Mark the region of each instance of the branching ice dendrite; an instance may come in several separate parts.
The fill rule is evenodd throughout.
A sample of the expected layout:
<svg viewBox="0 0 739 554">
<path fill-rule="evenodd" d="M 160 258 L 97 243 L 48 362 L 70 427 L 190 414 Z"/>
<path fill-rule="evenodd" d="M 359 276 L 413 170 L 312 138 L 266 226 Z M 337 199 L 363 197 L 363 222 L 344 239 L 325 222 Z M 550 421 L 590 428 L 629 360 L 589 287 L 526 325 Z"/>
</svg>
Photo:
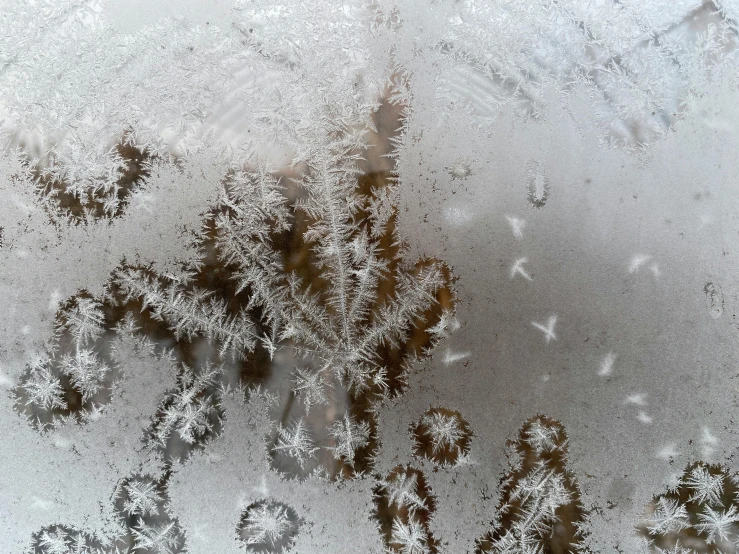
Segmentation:
<svg viewBox="0 0 739 554">
<path fill-rule="evenodd" d="M 652 515 L 647 521 L 647 529 L 652 536 L 656 535 L 676 532 L 689 527 L 688 515 L 686 509 L 675 500 L 664 498 L 660 498 L 657 503 L 656 509 Z"/>
<path fill-rule="evenodd" d="M 212 430 L 213 424 L 211 420 L 214 414 L 215 406 L 211 398 L 206 393 L 207 389 L 215 385 L 216 379 L 223 368 L 213 366 L 208 362 L 199 373 L 194 372 L 191 368 L 183 364 L 179 390 L 166 401 L 160 417 L 153 425 L 153 437 L 156 443 L 164 447 L 173 431 L 176 431 L 182 440 L 189 444 L 193 444 L 197 438 Z"/>
<path fill-rule="evenodd" d="M 301 368 L 296 368 L 293 377 L 293 390 L 298 397 L 303 401 L 306 409 L 306 413 L 309 413 L 312 406 L 319 405 L 326 405 L 328 401 L 326 390 L 328 386 L 320 372 L 312 372 L 309 370 Z"/>
<path fill-rule="evenodd" d="M 407 507 L 412 510 L 419 509 L 424 510 L 428 509 L 425 499 L 421 498 L 418 493 L 418 473 L 396 472 L 387 479 L 381 481 L 380 486 L 385 492 L 389 504 L 397 506 L 398 508 Z"/>
<path fill-rule="evenodd" d="M 442 466 L 448 466 L 457 465 L 462 457 L 468 454 L 472 433 L 468 423 L 458 411 L 437 407 L 439 408 L 431 408 L 425 412 L 420 421 L 411 428 L 415 439 L 414 452 L 429 459 L 435 464 Z"/>
<path fill-rule="evenodd" d="M 702 503 L 707 503 L 710 507 L 721 504 L 721 498 L 724 487 L 724 474 L 712 474 L 703 466 L 700 465 L 695 467 L 684 481 L 685 485 L 694 492 L 688 501 Z"/>
<path fill-rule="evenodd" d="M 44 365 L 38 364 L 31 371 L 31 377 L 22 387 L 27 395 L 27 404 L 35 404 L 46 410 L 51 410 L 57 408 L 64 409 L 67 405 L 62 396 L 63 392 L 59 378 L 51 373 L 50 369 Z"/>
<path fill-rule="evenodd" d="M 78 347 L 74 355 L 66 355 L 62 358 L 61 365 L 62 371 L 68 375 L 75 388 L 82 394 L 83 401 L 87 401 L 100 391 L 104 386 L 105 379 L 110 369 L 93 351 Z"/>
<path fill-rule="evenodd" d="M 444 448 L 459 449 L 459 442 L 464 438 L 465 434 L 460 422 L 455 416 L 439 412 L 435 412 L 424 415 L 421 420 L 428 430 L 432 445 L 433 452 L 437 453 Z"/>
<path fill-rule="evenodd" d="M 278 438 L 273 450 L 280 452 L 284 452 L 297 461 L 301 468 L 305 467 L 306 463 L 313 458 L 318 448 L 314 446 L 314 442 L 307 427 L 306 421 L 302 418 L 294 422 L 287 427 L 278 426 Z"/>
<path fill-rule="evenodd" d="M 179 550 L 181 538 L 179 536 L 177 531 L 176 522 L 169 521 L 161 524 L 151 525 L 143 523 L 138 527 L 133 529 L 134 543 L 134 551 L 139 550 L 145 550 L 152 551 L 156 554 L 175 554 Z"/>
<path fill-rule="evenodd" d="M 131 479 L 123 488 L 122 492 L 126 497 L 123 507 L 124 512 L 129 515 L 136 515 L 143 516 L 156 515 L 159 511 L 159 506 L 164 502 L 157 488 L 156 483 L 148 479 Z"/>
<path fill-rule="evenodd" d="M 395 547 L 400 554 L 429 554 L 430 551 L 426 543 L 428 538 L 425 530 L 421 523 L 414 519 L 406 523 L 396 518 L 393 522 L 391 539 L 390 544 Z"/>
<path fill-rule="evenodd" d="M 288 550 L 292 544 L 302 522 L 293 509 L 283 503 L 272 500 L 260 500 L 248 506 L 243 513 L 237 530 L 240 539 L 246 548 L 247 552 L 279 554 Z"/>
<path fill-rule="evenodd" d="M 283 535 L 289 530 L 291 523 L 285 507 L 275 504 L 264 503 L 252 509 L 247 512 L 247 516 L 244 520 L 245 525 L 243 531 L 249 536 L 246 540 L 246 544 L 270 543 L 273 545 L 281 539 Z"/>
<path fill-rule="evenodd" d="M 567 445 L 567 439 L 561 424 L 542 416 L 538 416 L 526 422 L 516 442 L 512 444 L 514 455 L 511 462 L 511 471 L 503 482 L 499 512 L 500 525 L 478 541 L 478 553 L 512 554 L 539 553 L 551 551 L 577 552 L 581 544 L 582 536 L 581 526 L 586 521 L 578 487 L 571 474 L 565 468 Z"/>
<path fill-rule="evenodd" d="M 369 444 L 370 436 L 370 425 L 366 422 L 356 422 L 349 414 L 345 414 L 343 419 L 334 423 L 329 429 L 329 432 L 336 441 L 336 445 L 330 448 L 334 456 L 337 460 L 341 459 L 353 467 L 357 449 L 365 447 Z"/>
</svg>

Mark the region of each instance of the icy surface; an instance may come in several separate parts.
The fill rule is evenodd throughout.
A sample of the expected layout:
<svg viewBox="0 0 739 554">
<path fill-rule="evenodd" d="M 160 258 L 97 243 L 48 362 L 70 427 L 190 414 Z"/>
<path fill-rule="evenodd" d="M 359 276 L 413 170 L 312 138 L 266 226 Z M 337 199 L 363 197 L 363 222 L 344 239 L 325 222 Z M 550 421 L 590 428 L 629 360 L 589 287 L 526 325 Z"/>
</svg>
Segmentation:
<svg viewBox="0 0 739 554">
<path fill-rule="evenodd" d="M 562 541 L 581 553 L 736 552 L 736 462 L 739 201 L 735 186 L 739 138 L 738 3 L 724 1 L 467 1 L 291 2 L 143 2 L 22 0 L 5 2 L 0 12 L 0 430 L 0 550 L 15 554 L 228 552 L 556 553 Z"/>
</svg>

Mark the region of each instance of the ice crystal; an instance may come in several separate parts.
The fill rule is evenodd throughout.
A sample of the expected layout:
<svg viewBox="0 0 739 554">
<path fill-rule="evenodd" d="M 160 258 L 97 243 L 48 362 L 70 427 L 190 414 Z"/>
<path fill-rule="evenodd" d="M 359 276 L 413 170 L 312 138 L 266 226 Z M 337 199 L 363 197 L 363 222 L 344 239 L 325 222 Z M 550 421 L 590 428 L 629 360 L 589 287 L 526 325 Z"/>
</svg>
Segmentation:
<svg viewBox="0 0 739 554">
<path fill-rule="evenodd" d="M 375 515 L 379 523 L 379 527 L 389 552 L 401 554 L 429 554 L 438 552 L 438 545 L 429 528 L 429 521 L 434 508 L 434 502 L 421 470 L 408 466 L 398 466 L 391 471 L 387 477 L 381 480 L 375 490 Z"/>
<path fill-rule="evenodd" d="M 40 532 L 34 542 L 36 543 L 36 551 L 42 554 L 100 554 L 102 550 L 96 540 L 85 533 L 62 526 L 57 525 L 53 525 Z"/>
<path fill-rule="evenodd" d="M 432 408 L 425 413 L 418 424 L 413 427 L 413 431 L 415 438 L 415 452 L 420 455 L 429 458 L 435 463 L 441 465 L 453 465 L 462 457 L 468 453 L 471 436 L 469 425 L 459 412 L 442 408 Z"/>
<path fill-rule="evenodd" d="M 303 417 L 295 422 L 288 428 L 280 427 L 278 433 L 278 438 L 274 449 L 277 453 L 284 452 L 291 457 L 295 459 L 302 468 L 318 449 L 314 446 L 314 442 L 310 435 Z"/>
<path fill-rule="evenodd" d="M 679 545 L 688 546 L 702 552 L 718 553 L 736 552 L 736 542 L 739 537 L 739 519 L 737 499 L 738 490 L 736 477 L 720 466 L 697 462 L 687 467 L 672 490 L 658 496 L 647 507 L 645 517 L 639 527 L 640 531 L 649 535 L 657 552 L 671 548 L 678 549 Z"/>
<path fill-rule="evenodd" d="M 239 526 L 238 533 L 245 546 L 246 552 L 257 552 L 278 554 L 289 551 L 295 536 L 300 526 L 300 521 L 293 509 L 279 502 L 260 500 L 247 507 L 241 519 Z"/>
<path fill-rule="evenodd" d="M 336 445 L 331 447 L 334 457 L 345 461 L 353 467 L 355 455 L 358 449 L 365 447 L 369 443 L 370 435 L 370 428 L 367 422 L 356 423 L 348 414 L 345 414 L 344 419 L 333 424 L 329 429 L 330 433 L 336 441 Z"/>
<path fill-rule="evenodd" d="M 159 505 L 163 502 L 162 498 L 157 489 L 156 483 L 150 480 L 132 480 L 122 487 L 122 494 L 126 497 L 123 508 L 124 512 L 128 515 L 148 516 L 159 512 Z"/>
<path fill-rule="evenodd" d="M 359 536 L 355 549 L 421 554 L 469 548 L 489 516 L 490 497 L 475 497 L 473 483 L 495 483 L 504 426 L 543 409 L 562 409 L 577 443 L 599 550 L 632 548 L 611 535 L 634 524 L 626 510 L 681 458 L 732 461 L 725 438 L 733 433 L 730 317 L 737 294 L 730 273 L 733 201 L 709 202 L 709 188 L 719 190 L 735 141 L 738 9 L 730 0 L 465 2 L 356 2 L 237 0 L 204 8 L 186 2 L 159 19 L 156 1 L 142 9 L 104 0 L 10 0 L 0 13 L 0 220 L 4 325 L 0 330 L 0 387 L 6 388 L 2 432 L 8 439 L 0 497 L 1 549 L 57 554 L 206 552 L 225 527 L 221 551 L 347 550 L 344 534 L 327 524 L 341 505 L 363 515 L 374 505 L 380 536 Z M 488 534 L 478 545 L 482 551 L 531 553 L 580 550 L 585 513 L 574 477 L 566 468 L 567 438 L 560 423 L 538 415 L 523 426 Z M 695 462 L 646 508 L 639 530 L 644 552 L 736 552 L 736 481 L 727 468 Z M 200 526 L 194 490 L 230 498 L 226 508 Z M 637 429 L 605 464 L 604 444 L 625 417 L 608 409 L 624 410 Z M 635 479 L 622 465 L 639 453 L 635 440 L 651 444 L 653 432 L 665 437 Z M 657 394 L 662 367 L 670 367 L 673 383 L 701 383 L 687 394 Z M 455 281 L 443 257 L 463 279 L 464 332 L 458 343 Z M 622 317 L 661 331 L 637 337 L 615 328 Z M 666 286 L 685 285 L 681 313 L 665 307 Z M 695 437 L 685 406 L 711 401 Z M 403 434 L 411 427 L 413 446 L 392 444 L 394 408 Z M 300 519 L 290 505 L 313 516 L 309 533 L 297 534 Z M 179 512 L 189 517 L 184 530 L 168 498 L 177 486 Z M 465 398 L 464 413 L 436 407 L 453 398 Z M 608 255 L 576 258 L 602 239 Z M 471 449 L 471 427 L 480 424 L 483 448 Z M 469 536 L 454 528 L 451 510 L 459 509 Z M 440 515 L 423 472 L 430 468 Z M 653 343 L 660 363 L 649 364 L 647 347 Z M 416 359 L 434 355 L 419 377 Z M 678 235 L 677 258 L 667 246 Z M 312 504 L 295 502 L 307 490 Z M 232 472 L 211 478 L 212 467 Z M 407 404 L 397 399 L 413 385 Z"/>
<path fill-rule="evenodd" d="M 502 482 L 501 497 L 499 510 L 500 524 L 478 542 L 478 552 L 529 554 L 541 552 L 562 550 L 577 551 L 581 546 L 583 535 L 581 528 L 585 521 L 585 512 L 580 499 L 580 492 L 573 475 L 566 468 L 567 438 L 560 423 L 542 416 L 536 416 L 525 423 L 517 440 L 511 444 L 513 457 L 510 471 Z"/>
</svg>

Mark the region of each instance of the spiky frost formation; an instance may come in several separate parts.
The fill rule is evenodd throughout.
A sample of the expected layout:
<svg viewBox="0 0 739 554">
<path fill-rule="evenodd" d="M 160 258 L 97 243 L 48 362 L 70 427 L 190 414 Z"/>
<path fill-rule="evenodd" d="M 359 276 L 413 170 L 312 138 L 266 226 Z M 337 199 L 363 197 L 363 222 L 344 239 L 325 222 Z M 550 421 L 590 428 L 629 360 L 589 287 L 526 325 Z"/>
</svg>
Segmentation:
<svg viewBox="0 0 739 554">
<path fill-rule="evenodd" d="M 330 435 L 335 439 L 335 445 L 329 448 L 332 452 L 335 459 L 343 461 L 353 467 L 357 451 L 369 445 L 371 433 L 370 426 L 367 422 L 357 422 L 346 413 L 343 419 L 334 423 L 329 429 Z"/>
<path fill-rule="evenodd" d="M 398 466 L 391 471 L 385 479 L 380 480 L 374 490 L 375 516 L 389 554 L 435 554 L 438 550 L 437 542 L 430 531 L 429 524 L 434 508 L 434 502 L 422 472 L 409 466 Z"/>
<path fill-rule="evenodd" d="M 429 352 L 440 337 L 440 324 L 453 313 L 450 271 L 435 259 L 409 263 L 395 230 L 394 208 L 379 200 L 393 184 L 390 176 L 359 177 L 358 162 L 365 145 L 366 126 L 328 114 L 316 131 L 318 145 L 298 178 L 288 181 L 260 162 L 249 168 L 230 168 L 224 178 L 220 199 L 206 213 L 202 230 L 193 237 L 193 255 L 178 274 L 160 274 L 151 267 L 122 263 L 113 273 L 101 299 L 82 291 L 64 304 L 57 315 L 56 336 L 47 357 L 29 368 L 16 391 L 18 409 L 40 426 L 53 425 L 72 415 L 80 420 L 102 409 L 112 395 L 119 373 L 109 357 L 114 333 L 138 333 L 162 348 L 170 348 L 180 367 L 178 389 L 164 399 L 145 438 L 169 460 L 183 459 L 219 431 L 218 389 L 223 385 L 260 384 L 277 368 L 274 358 L 287 350 L 296 361 L 289 382 L 298 402 L 287 418 L 276 412 L 272 451 L 295 458 L 299 473 L 321 468 L 332 476 L 353 477 L 369 470 L 375 448 L 374 409 L 385 398 L 402 393 L 411 361 Z M 293 446 L 286 434 L 300 420 L 306 436 L 318 441 L 308 447 Z M 337 398 L 346 405 L 335 412 Z M 274 468 L 292 475 L 294 469 Z"/>
<path fill-rule="evenodd" d="M 582 538 L 580 529 L 585 520 L 585 513 L 580 497 L 579 489 L 573 475 L 566 469 L 567 437 L 561 423 L 543 416 L 536 416 L 525 423 L 517 440 L 508 444 L 511 449 L 511 469 L 502 482 L 500 506 L 498 512 L 499 524 L 478 542 L 477 553 L 512 554 L 543 554 L 579 551 Z"/>
<path fill-rule="evenodd" d="M 70 527 L 62 525 L 51 525 L 45 527 L 33 536 L 31 553 L 36 554 L 104 554 L 105 551 L 98 540 L 94 537 Z"/>
<path fill-rule="evenodd" d="M 249 505 L 243 513 L 237 529 L 237 535 L 247 553 L 278 554 L 290 552 L 302 522 L 295 511 L 285 504 L 274 500 L 260 500 Z"/>
<path fill-rule="evenodd" d="M 169 500 L 166 490 L 166 478 L 156 479 L 147 475 L 133 475 L 122 480 L 118 485 L 114 494 L 114 505 L 122 531 L 104 541 L 68 526 L 60 525 L 46 526 L 33 536 L 32 549 L 33 554 L 179 554 L 184 552 L 185 538 L 178 521 L 169 514 L 167 507 Z"/>
<path fill-rule="evenodd" d="M 217 385 L 222 368 L 214 366 L 207 359 L 197 371 L 183 364 L 178 380 L 178 388 L 167 395 L 163 400 L 146 433 L 146 442 L 152 447 L 157 449 L 168 459 L 184 458 L 194 446 L 201 446 L 210 438 L 215 435 L 220 426 L 221 413 L 218 396 L 219 392 Z"/>
<path fill-rule="evenodd" d="M 129 517 L 135 516 L 142 517 L 159 514 L 164 501 L 156 481 L 151 478 L 143 477 L 134 477 L 125 481 L 122 485 L 120 489 L 119 497 L 123 504 L 122 509 L 123 514 Z"/>
<path fill-rule="evenodd" d="M 125 532 L 113 538 L 109 552 L 126 552 L 128 548 L 137 553 L 156 554 L 177 554 L 185 551 L 185 536 L 177 519 L 172 516 L 169 510 L 169 497 L 166 489 L 168 474 L 156 480 L 153 476 L 136 474 L 122 480 L 117 486 L 114 498 L 114 504 L 117 516 Z"/>
<path fill-rule="evenodd" d="M 96 414 L 115 392 L 120 371 L 113 362 L 116 336 L 133 334 L 170 359 L 177 372 L 177 387 L 165 394 L 142 437 L 168 470 L 219 433 L 221 424 L 221 394 L 228 386 L 261 385 L 275 375 L 297 401 L 291 414 L 270 413 L 274 420 L 267 450 L 274 456 L 292 458 L 301 475 L 316 473 L 333 478 L 353 478 L 367 473 L 377 446 L 375 410 L 384 399 L 402 393 L 412 360 L 429 352 L 443 334 L 443 321 L 453 314 L 450 270 L 434 259 L 409 262 L 395 229 L 395 209 L 382 198 L 393 185 L 389 174 L 360 178 L 357 166 L 364 143 L 364 129 L 355 122 L 327 112 L 316 151 L 311 151 L 300 177 L 289 183 L 263 164 L 232 168 L 224 177 L 220 198 L 206 212 L 202 228 L 193 238 L 192 257 L 173 274 L 159 273 L 154 265 L 121 261 L 99 299 L 82 290 L 59 309 L 54 340 L 47 357 L 28 369 L 28 375 L 16 389 L 19 409 L 29 406 L 28 417 L 49 412 L 42 424 L 54 424 L 73 413 Z M 184 535 L 166 508 L 166 486 L 144 477 L 121 485 L 115 505 L 127 530 L 123 537 L 108 537 L 116 547 L 144 553 L 171 554 L 184 549 Z M 399 552 L 433 553 L 433 542 L 425 520 L 399 517 L 389 523 L 391 546 Z M 278 358 L 287 351 L 292 362 L 283 375 Z M 256 511 L 246 525 L 258 525 Z"/>
<path fill-rule="evenodd" d="M 712 554 L 736 554 L 739 550 L 739 476 L 731 474 L 722 466 L 696 462 L 687 467 L 674 487 L 663 494 L 656 496 L 647 507 L 643 518 L 638 527 L 639 532 L 648 542 L 648 552 L 658 553 L 675 551 L 679 552 L 681 548 L 696 552 Z"/>
<path fill-rule="evenodd" d="M 301 418 L 285 427 L 279 424 L 277 441 L 273 449 L 273 456 L 284 455 L 291 457 L 300 466 L 301 470 L 306 468 L 306 466 L 313 458 L 315 452 L 319 449 L 314 446 L 315 443 L 304 419 Z"/>
<path fill-rule="evenodd" d="M 156 480 L 153 476 L 136 474 L 122 480 L 117 486 L 114 498 L 114 504 L 117 516 L 125 532 L 113 538 L 109 552 L 126 552 L 128 548 L 137 553 L 156 554 L 177 554 L 185 551 L 185 536 L 177 519 L 172 516 L 168 508 L 169 498 L 166 487 L 168 474 Z"/>
<path fill-rule="evenodd" d="M 94 413 L 109 401 L 113 381 L 119 372 L 110 358 L 111 345 L 106 335 L 109 333 L 102 303 L 83 291 L 69 300 L 56 312 L 55 332 L 46 355 L 28 366 L 13 393 L 16 399 L 16 408 L 39 428 L 46 428 L 70 418 L 81 420 Z"/>
<path fill-rule="evenodd" d="M 30 178 L 35 185 L 40 202 L 44 205 L 52 220 L 60 224 L 66 219 L 75 224 L 88 224 L 104 218 L 110 219 L 122 215 L 130 203 L 133 194 L 141 189 L 146 179 L 150 176 L 153 162 L 156 158 L 142 145 L 136 144 L 134 134 L 124 133 L 118 142 L 101 155 L 109 166 L 107 173 L 90 174 L 86 182 L 74 181 L 77 176 L 67 170 L 53 151 L 41 156 L 33 156 L 28 149 L 18 148 Z"/>
<path fill-rule="evenodd" d="M 363 146 L 363 131 L 329 122 L 325 131 L 331 135 L 330 147 L 319 153 L 292 187 L 289 198 L 286 184 L 262 164 L 250 170 L 232 169 L 225 178 L 220 201 L 212 208 L 197 239 L 195 253 L 182 276 L 161 275 L 147 267 L 123 265 L 113 273 L 104 302 L 111 313 L 139 318 L 142 327 L 174 343 L 179 358 L 189 361 L 206 342 L 210 356 L 232 367 L 230 375 L 241 373 L 241 382 L 257 383 L 270 372 L 273 358 L 287 348 L 303 363 L 292 370 L 291 387 L 299 402 L 288 421 L 301 421 L 308 436 L 322 437 L 315 447 L 332 451 L 335 465 L 321 460 L 329 473 L 350 476 L 366 470 L 373 447 L 373 407 L 384 398 L 401 393 L 410 361 L 426 352 L 439 338 L 436 330 L 442 318 L 452 313 L 449 270 L 434 260 L 406 263 L 392 219 L 375 217 L 378 184 L 357 178 L 358 153 Z M 293 456 L 301 470 L 310 466 L 315 449 L 291 447 L 287 436 L 293 423 L 284 422 L 274 435 L 273 451 Z M 329 397 L 348 397 L 347 413 L 327 415 L 330 431 L 310 427 L 330 407 Z M 193 431 L 180 436 L 189 445 L 204 428 L 200 411 L 172 416 L 177 421 L 191 420 Z M 156 434 L 160 444 L 172 434 Z"/>
<path fill-rule="evenodd" d="M 135 33 L 119 32 L 105 3 L 84 0 L 60 4 L 54 0 L 40 0 L 31 4 L 24 1 L 4 3 L 4 31 L 0 37 L 0 103 L 4 108 L 0 126 L 0 139 L 7 139 L 41 179 L 42 195 L 56 212 L 70 199 L 92 216 L 114 216 L 128 200 L 120 177 L 129 171 L 131 157 L 120 149 L 134 149 L 149 158 L 165 161 L 212 146 L 229 149 L 228 156 L 238 164 L 253 163 L 257 151 L 293 151 L 298 163 L 303 162 L 314 139 L 305 131 L 319 124 L 328 106 L 336 107 L 336 118 L 350 125 L 367 118 L 384 83 L 386 63 L 368 64 L 369 25 L 374 9 L 364 5 L 343 6 L 314 2 L 287 4 L 276 10 L 274 2 L 238 0 L 230 4 L 228 20 L 194 25 L 182 11 L 170 18 L 155 18 Z M 324 24 L 329 21 L 343 21 L 339 27 Z M 328 80 L 326 67 L 334 67 Z"/>
<path fill-rule="evenodd" d="M 417 455 L 425 457 L 437 465 L 442 466 L 455 465 L 468 453 L 472 436 L 469 424 L 457 411 L 441 408 L 432 408 L 427 410 L 419 422 L 411 427 L 415 440 L 414 451 Z"/>
</svg>

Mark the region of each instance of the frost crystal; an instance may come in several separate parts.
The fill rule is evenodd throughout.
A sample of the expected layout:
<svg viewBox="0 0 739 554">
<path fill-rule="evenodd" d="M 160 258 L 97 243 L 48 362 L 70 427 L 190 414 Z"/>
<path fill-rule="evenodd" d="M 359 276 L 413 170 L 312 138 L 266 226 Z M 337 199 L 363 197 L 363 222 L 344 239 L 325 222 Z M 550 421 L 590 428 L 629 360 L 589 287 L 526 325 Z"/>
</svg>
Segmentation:
<svg viewBox="0 0 739 554">
<path fill-rule="evenodd" d="M 334 457 L 338 459 L 343 459 L 353 467 L 354 463 L 356 450 L 364 447 L 369 443 L 370 435 L 370 430 L 368 422 L 356 423 L 349 415 L 345 414 L 344 419 L 336 422 L 329 428 L 329 431 L 336 441 L 336 446 L 331 447 Z"/>
<path fill-rule="evenodd" d="M 146 524 L 142 524 L 133 530 L 134 542 L 133 551 L 141 550 L 154 552 L 156 554 L 173 554 L 178 551 L 179 542 L 180 542 L 174 522 L 151 526 Z"/>
<path fill-rule="evenodd" d="M 314 447 L 314 443 L 306 426 L 305 419 L 301 418 L 287 427 L 280 427 L 278 433 L 278 439 L 274 449 L 278 452 L 284 452 L 296 460 L 301 467 L 305 467 L 306 463 L 311 459 L 318 448 Z"/>
<path fill-rule="evenodd" d="M 500 514 L 501 520 L 500 525 L 478 541 L 478 553 L 506 553 L 531 554 L 540 552 L 561 550 L 578 551 L 582 546 L 583 533 L 581 528 L 585 521 L 585 512 L 581 502 L 579 488 L 572 474 L 566 469 L 567 439 L 561 424 L 544 416 L 537 416 L 526 422 L 512 448 L 514 457 L 510 473 L 504 479 L 501 492 Z"/>
<path fill-rule="evenodd" d="M 176 431 L 182 440 L 189 444 L 195 443 L 196 438 L 205 434 L 212 430 L 214 424 L 211 420 L 215 413 L 215 408 L 210 397 L 206 395 L 207 388 L 214 384 L 220 369 L 207 364 L 197 376 L 188 366 L 183 366 L 183 371 L 180 390 L 163 402 L 164 406 L 159 417 L 155 422 L 151 430 L 153 440 L 161 446 L 165 446 L 173 431 Z"/>
<path fill-rule="evenodd" d="M 277 554 L 288 551 L 300 526 L 300 521 L 294 511 L 289 507 L 279 502 L 260 500 L 247 508 L 242 517 L 239 527 L 239 536 L 245 545 L 247 552 L 265 552 Z"/>
<path fill-rule="evenodd" d="M 672 490 L 656 497 L 647 508 L 647 514 L 639 528 L 641 532 L 649 535 L 657 549 L 649 552 L 661 552 L 670 549 L 680 552 L 681 545 L 693 545 L 697 549 L 713 554 L 735 551 L 736 542 L 739 538 L 738 492 L 736 474 L 729 474 L 724 467 L 697 462 L 687 467 Z"/>
<path fill-rule="evenodd" d="M 610 552 L 737 554 L 739 507 L 735 455 L 735 349 L 737 200 L 731 192 L 739 133 L 739 3 L 734 0 L 576 0 L 418 1 L 242 0 L 168 3 L 161 0 L 5 0 L 0 11 L 0 308 L 0 437 L 0 551 L 12 554 L 232 554 L 246 552 L 381 552 L 400 554 Z M 504 442 L 523 420 L 502 482 Z"/>
<path fill-rule="evenodd" d="M 471 436 L 469 425 L 459 412 L 442 408 L 432 408 L 425 413 L 418 424 L 412 428 L 415 438 L 415 452 L 420 455 L 429 458 L 435 463 L 442 466 L 456 464 L 468 453 Z"/>
<path fill-rule="evenodd" d="M 379 522 L 379 527 L 389 552 L 401 554 L 428 554 L 438 552 L 437 542 L 429 529 L 429 522 L 434 506 L 434 500 L 431 496 L 425 479 L 420 470 L 407 466 L 398 466 L 392 470 L 386 478 L 381 480 L 375 489 L 375 515 Z"/>
<path fill-rule="evenodd" d="M 430 551 L 426 544 L 427 536 L 424 528 L 418 521 L 412 520 L 407 524 L 397 518 L 393 523 L 392 530 L 392 535 L 390 544 L 395 550 L 401 554 L 429 554 Z"/>
<path fill-rule="evenodd" d="M 162 498 L 157 490 L 155 482 L 149 481 L 140 481 L 136 480 L 130 482 L 123 487 L 123 492 L 127 498 L 124 503 L 123 511 L 129 515 L 147 516 L 159 513 L 159 506 L 162 502 Z"/>
<path fill-rule="evenodd" d="M 675 532 L 688 527 L 688 515 L 685 507 L 680 505 L 677 501 L 664 498 L 660 498 L 653 515 L 649 520 L 647 527 L 650 534 L 655 535 Z"/>
<path fill-rule="evenodd" d="M 35 404 L 44 409 L 49 410 L 54 408 L 58 408 L 62 409 L 66 408 L 66 403 L 62 397 L 63 392 L 61 386 L 59 378 L 53 375 L 48 367 L 41 367 L 37 366 L 31 370 L 31 377 L 22 387 L 27 395 L 27 403 Z"/>
</svg>

